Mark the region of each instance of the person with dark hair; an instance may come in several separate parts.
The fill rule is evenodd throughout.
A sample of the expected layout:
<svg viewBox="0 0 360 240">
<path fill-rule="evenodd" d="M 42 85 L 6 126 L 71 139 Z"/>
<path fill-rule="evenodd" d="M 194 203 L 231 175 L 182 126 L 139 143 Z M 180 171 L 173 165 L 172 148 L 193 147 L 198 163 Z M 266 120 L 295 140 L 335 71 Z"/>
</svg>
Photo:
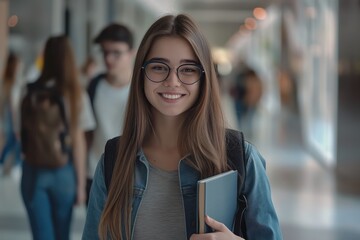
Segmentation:
<svg viewBox="0 0 360 240">
<path fill-rule="evenodd" d="M 126 26 L 116 23 L 112 23 L 103 29 L 94 40 L 95 43 L 100 45 L 106 69 L 106 72 L 100 74 L 89 82 L 88 91 L 96 120 L 97 126 L 94 131 L 87 132 L 88 158 L 88 170 L 87 193 L 89 193 L 90 188 L 95 169 L 104 147 L 107 140 L 121 133 L 123 126 L 123 121 L 125 109 L 128 98 L 130 86 L 131 74 L 134 53 L 133 48 L 133 34 Z M 116 105 L 116 108 L 111 107 Z"/>
<path fill-rule="evenodd" d="M 112 42 L 122 42 L 127 44 L 130 50 L 133 48 L 133 42 L 134 44 L 133 36 L 131 32 L 126 26 L 116 23 L 112 23 L 105 27 L 94 40 L 94 42 L 101 45 L 107 41 Z"/>
<path fill-rule="evenodd" d="M 194 22 L 189 16 L 181 14 L 176 16 L 168 15 L 162 17 L 152 24 L 144 36 L 137 53 L 133 70 L 130 92 L 122 136 L 108 141 L 103 155 L 97 166 L 92 187 L 82 239 L 87 240 L 98 239 L 135 240 L 150 239 L 222 239 L 226 240 L 233 239 L 282 240 L 278 219 L 271 198 L 270 186 L 265 170 L 265 161 L 255 147 L 248 142 L 244 142 L 244 164 L 246 171 L 246 176 L 242 191 L 248 202 L 248 207 L 242 215 L 246 225 L 246 236 L 240 234 L 240 225 L 235 223 L 233 228 L 229 229 L 222 224 L 209 216 L 204 219 L 206 223 L 214 232 L 202 234 L 196 234 L 197 196 L 197 181 L 229 170 L 233 168 L 228 159 L 227 149 L 230 145 L 227 137 L 229 132 L 239 132 L 227 129 L 225 125 L 218 82 L 208 43 Z M 110 185 L 106 184 L 106 172 L 110 168 L 105 166 L 111 166 L 112 173 Z M 242 154 L 241 147 L 237 144 L 232 151 Z M 107 164 L 109 159 L 115 159 L 114 166 Z M 107 151 L 112 145 L 117 151 Z"/>
<path fill-rule="evenodd" d="M 21 193 L 27 212 L 32 232 L 33 239 L 41 240 L 56 239 L 66 240 L 70 238 L 70 228 L 74 204 L 84 205 L 86 197 L 85 187 L 86 179 L 86 152 L 85 131 L 94 127 L 95 123 L 88 96 L 80 87 L 79 74 L 75 61 L 74 53 L 69 40 L 66 36 L 61 35 L 47 38 L 43 55 L 44 63 L 41 74 L 35 82 L 28 85 L 27 92 L 22 102 L 21 109 L 21 133 L 22 149 L 24 156 L 21 184 Z M 35 129 L 40 129 L 41 136 L 58 129 L 50 125 L 40 124 L 39 121 L 45 123 L 44 118 L 32 118 L 31 114 L 26 114 L 30 107 L 38 107 L 34 114 L 44 114 L 39 116 L 49 116 L 50 121 L 58 123 L 57 119 L 62 121 L 61 134 L 55 134 L 56 141 L 52 142 L 51 136 L 40 143 L 40 134 L 33 134 Z M 47 154 L 50 149 L 61 151 L 63 158 L 61 165 L 49 166 L 56 160 Z M 53 93 L 49 98 L 44 93 Z M 37 159 L 33 157 L 36 151 Z M 57 103 L 61 103 L 56 109 Z M 57 114 L 60 110 L 61 114 Z"/>
</svg>

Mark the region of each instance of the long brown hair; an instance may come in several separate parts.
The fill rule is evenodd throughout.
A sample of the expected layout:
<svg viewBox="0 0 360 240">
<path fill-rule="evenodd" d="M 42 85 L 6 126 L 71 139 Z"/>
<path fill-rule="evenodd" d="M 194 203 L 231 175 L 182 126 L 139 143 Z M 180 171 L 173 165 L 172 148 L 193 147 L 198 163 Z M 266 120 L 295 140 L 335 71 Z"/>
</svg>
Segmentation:
<svg viewBox="0 0 360 240">
<path fill-rule="evenodd" d="M 202 177 L 210 176 L 223 171 L 227 168 L 225 148 L 225 129 L 221 106 L 219 87 L 208 43 L 190 17 L 182 14 L 176 16 L 168 15 L 161 18 L 152 25 L 146 33 L 140 45 L 136 56 L 124 128 L 119 147 L 119 152 L 113 174 L 108 196 L 100 222 L 99 229 L 99 235 L 101 239 L 108 239 L 109 235 L 113 239 L 130 238 L 131 205 L 133 190 L 133 183 L 136 155 L 146 137 L 152 133 L 151 112 L 151 106 L 144 93 L 144 75 L 141 68 L 154 42 L 161 36 L 173 36 L 182 37 L 190 44 L 204 69 L 205 73 L 200 86 L 200 95 L 193 107 L 188 110 L 178 141 L 180 152 L 183 155 L 190 153 L 191 158 L 190 164 L 199 171 Z"/>
<path fill-rule="evenodd" d="M 43 58 L 44 58 L 44 63 L 42 71 L 38 81 L 44 83 L 48 81 L 55 80 L 57 89 L 69 102 L 70 106 L 70 130 L 74 129 L 77 125 L 78 121 L 79 110 L 81 102 L 81 89 L 78 76 L 78 72 L 73 51 L 70 42 L 66 36 L 60 35 L 62 36 L 57 36 L 48 38 L 45 46 Z"/>
</svg>

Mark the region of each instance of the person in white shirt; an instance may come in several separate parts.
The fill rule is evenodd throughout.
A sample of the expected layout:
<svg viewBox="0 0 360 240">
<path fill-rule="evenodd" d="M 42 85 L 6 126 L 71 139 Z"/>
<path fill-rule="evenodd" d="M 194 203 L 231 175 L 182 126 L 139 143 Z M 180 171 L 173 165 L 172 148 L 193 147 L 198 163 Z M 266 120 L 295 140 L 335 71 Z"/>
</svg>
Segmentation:
<svg viewBox="0 0 360 240">
<path fill-rule="evenodd" d="M 104 28 L 95 39 L 94 42 L 100 45 L 106 70 L 106 72 L 100 74 L 90 81 L 88 88 L 88 92 L 90 97 L 97 125 L 96 129 L 87 133 L 87 140 L 89 152 L 88 157 L 88 173 L 87 190 L 89 194 L 93 176 L 98 162 L 104 149 L 106 141 L 122 133 L 124 112 L 126 108 L 130 87 L 134 52 L 133 47 L 133 34 L 126 26 L 116 23 L 112 23 Z"/>
</svg>

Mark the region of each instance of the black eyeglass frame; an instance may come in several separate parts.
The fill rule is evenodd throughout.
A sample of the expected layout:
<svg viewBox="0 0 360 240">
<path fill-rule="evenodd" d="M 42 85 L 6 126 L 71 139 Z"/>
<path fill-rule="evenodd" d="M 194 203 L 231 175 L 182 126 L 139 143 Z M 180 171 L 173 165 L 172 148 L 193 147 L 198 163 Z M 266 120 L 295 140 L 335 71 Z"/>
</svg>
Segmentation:
<svg viewBox="0 0 360 240">
<path fill-rule="evenodd" d="M 158 83 L 166 81 L 168 78 L 172 69 L 167 63 L 161 61 L 155 60 L 148 60 L 150 61 L 145 61 L 142 67 L 140 68 L 144 71 L 144 75 L 146 76 L 146 78 L 153 82 Z M 179 65 L 176 69 L 176 73 L 178 80 L 182 83 L 186 85 L 192 85 L 200 81 L 205 73 L 204 69 L 203 69 L 202 65 L 194 63 L 186 63 Z M 169 70 L 166 77 L 161 81 L 155 81 L 150 78 L 147 74 L 145 69 L 148 64 L 152 64 L 150 63 L 159 63 L 163 64 L 167 66 Z M 183 82 L 179 76 L 179 74 L 178 69 L 182 67 L 183 66 L 194 66 L 200 69 L 200 75 L 198 80 L 192 83 L 187 83 Z"/>
</svg>

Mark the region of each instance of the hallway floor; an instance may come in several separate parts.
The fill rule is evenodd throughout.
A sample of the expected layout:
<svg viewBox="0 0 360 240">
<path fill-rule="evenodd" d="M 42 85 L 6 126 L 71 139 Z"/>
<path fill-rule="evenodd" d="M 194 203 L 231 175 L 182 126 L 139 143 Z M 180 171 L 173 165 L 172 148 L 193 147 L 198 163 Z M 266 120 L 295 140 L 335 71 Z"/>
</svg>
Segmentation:
<svg viewBox="0 0 360 240">
<path fill-rule="evenodd" d="M 360 240 L 360 194 L 339 192 L 332 170 L 326 169 L 305 150 L 301 141 L 301 130 L 298 118 L 290 113 L 281 113 L 271 116 L 263 111 L 258 111 L 256 125 L 257 131 L 249 139 L 260 151 L 267 161 L 267 170 L 271 185 L 274 204 L 277 210 L 285 240 L 298 240 L 302 239 L 319 240 Z M 0 178 L 0 240 L 30 240 L 31 236 L 19 190 L 20 171 L 9 176 Z M 85 207 L 79 207 L 75 209 L 72 233 L 72 240 L 80 239 L 85 216 Z M 224 105 L 230 126 L 235 126 L 231 101 L 225 97 Z"/>
</svg>

